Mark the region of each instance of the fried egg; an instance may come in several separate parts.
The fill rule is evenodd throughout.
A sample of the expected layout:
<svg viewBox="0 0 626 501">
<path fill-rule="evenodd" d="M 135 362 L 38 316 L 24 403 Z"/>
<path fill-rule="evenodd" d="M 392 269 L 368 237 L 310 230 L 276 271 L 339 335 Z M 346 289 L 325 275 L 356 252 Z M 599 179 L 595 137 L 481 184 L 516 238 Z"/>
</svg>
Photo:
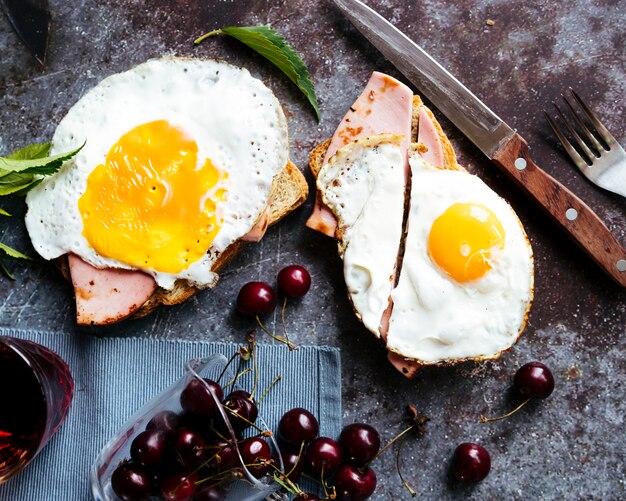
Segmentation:
<svg viewBox="0 0 626 501">
<path fill-rule="evenodd" d="M 47 260 L 69 253 L 76 254 L 96 268 L 140 269 L 153 276 L 160 287 L 171 289 L 177 279 L 185 279 L 199 287 L 212 286 L 218 277 L 211 269 L 223 251 L 251 230 L 268 204 L 274 180 L 288 161 L 288 139 L 286 119 L 279 102 L 268 88 L 246 70 L 216 61 L 167 57 L 149 61 L 125 72 L 108 77 L 87 93 L 71 108 L 54 133 L 52 153 L 69 151 L 85 142 L 83 149 L 54 176 L 46 179 L 27 195 L 26 225 L 35 250 Z"/>
<path fill-rule="evenodd" d="M 317 185 L 324 202 L 334 213 L 338 222 L 339 252 L 344 264 L 344 276 L 350 299 L 358 316 L 366 327 L 378 337 L 382 317 L 389 304 L 399 246 L 401 241 L 405 188 L 405 171 L 406 157 L 402 144 L 404 136 L 386 134 L 362 139 L 340 149 L 318 173 Z"/>
<path fill-rule="evenodd" d="M 405 252 L 398 284 L 391 294 L 393 305 L 387 338 L 387 347 L 391 351 L 424 364 L 447 363 L 468 359 L 483 359 L 494 358 L 514 344 L 525 325 L 533 294 L 533 263 L 532 250 L 522 226 L 513 209 L 478 177 L 462 171 L 442 170 L 428 164 L 415 152 L 410 157 L 412 184 Z"/>
</svg>

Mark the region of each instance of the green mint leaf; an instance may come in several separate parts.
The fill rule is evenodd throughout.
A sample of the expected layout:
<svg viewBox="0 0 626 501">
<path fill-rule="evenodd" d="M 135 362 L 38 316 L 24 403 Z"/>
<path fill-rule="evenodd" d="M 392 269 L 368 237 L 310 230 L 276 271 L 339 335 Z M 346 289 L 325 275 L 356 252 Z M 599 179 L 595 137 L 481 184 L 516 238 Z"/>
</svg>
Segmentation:
<svg viewBox="0 0 626 501">
<path fill-rule="evenodd" d="M 0 257 L 4 256 L 16 259 L 33 260 L 30 257 L 0 242 Z"/>
<path fill-rule="evenodd" d="M 50 142 L 46 143 L 36 143 L 25 147 L 9 154 L 7 158 L 15 160 L 23 160 L 38 159 L 43 158 L 48 156 L 51 147 L 51 143 Z"/>
<path fill-rule="evenodd" d="M 5 209 L 0 208 L 0 215 L 9 216 L 11 216 L 11 214 L 4 210 Z"/>
<path fill-rule="evenodd" d="M 318 122 L 320 121 L 320 112 L 314 87 L 310 79 L 307 67 L 291 46 L 273 29 L 263 26 L 253 26 L 251 27 L 228 27 L 212 31 L 196 39 L 193 43 L 198 44 L 207 38 L 216 34 L 224 34 L 232 37 L 245 44 L 277 66 L 304 94 L 315 111 Z"/>
<path fill-rule="evenodd" d="M 8 157 L 0 157 L 0 177 L 4 177 L 11 172 L 18 172 L 24 174 L 29 174 L 50 175 L 56 173 L 64 162 L 76 155 L 82 148 L 83 148 L 84 144 L 79 147 L 69 152 L 47 157 L 39 158 L 16 159 Z M 19 151 L 24 152 L 24 149 Z"/>
<path fill-rule="evenodd" d="M 32 174 L 26 174 L 15 172 L 8 172 L 0 178 L 0 195 L 18 194 L 38 182 Z"/>
</svg>

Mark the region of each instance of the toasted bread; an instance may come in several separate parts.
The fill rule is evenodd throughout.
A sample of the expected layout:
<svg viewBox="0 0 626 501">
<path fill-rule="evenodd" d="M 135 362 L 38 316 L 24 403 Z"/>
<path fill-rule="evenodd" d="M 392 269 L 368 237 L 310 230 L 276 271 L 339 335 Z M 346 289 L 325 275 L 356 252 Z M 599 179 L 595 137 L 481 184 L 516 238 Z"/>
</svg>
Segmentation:
<svg viewBox="0 0 626 501">
<path fill-rule="evenodd" d="M 275 179 L 269 205 L 269 218 L 268 225 L 274 224 L 304 203 L 308 194 L 308 186 L 305 178 L 301 171 L 290 160 Z M 158 287 L 149 299 L 128 318 L 140 318 L 149 314 L 160 305 L 169 306 L 182 303 L 190 298 L 200 290 L 186 280 L 177 280 L 173 289 L 169 290 Z M 247 243 L 241 239 L 233 243 L 222 252 L 211 270 L 217 273 L 227 266 L 244 247 Z M 56 264 L 65 278 L 71 282 L 67 256 L 63 257 L 56 260 Z"/>
</svg>

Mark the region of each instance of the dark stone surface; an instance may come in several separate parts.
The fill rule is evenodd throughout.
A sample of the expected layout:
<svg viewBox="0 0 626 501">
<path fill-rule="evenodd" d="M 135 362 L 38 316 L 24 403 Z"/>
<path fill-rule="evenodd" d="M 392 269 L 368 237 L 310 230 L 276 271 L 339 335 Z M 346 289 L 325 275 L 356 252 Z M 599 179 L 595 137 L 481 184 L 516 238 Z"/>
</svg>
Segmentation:
<svg viewBox="0 0 626 501">
<path fill-rule="evenodd" d="M 177 307 L 163 308 L 150 317 L 95 331 L 101 335 L 178 337 L 240 341 L 251 324 L 233 313 L 233 302 L 240 285 L 252 279 L 272 280 L 283 264 L 299 263 L 311 270 L 315 286 L 306 298 L 289 306 L 286 325 L 297 343 L 340 346 L 343 356 L 344 422 L 365 421 L 377 425 L 386 440 L 401 429 L 405 404 L 410 402 L 432 418 L 427 436 L 407 443 L 401 457 L 406 478 L 424 499 L 622 499 L 626 497 L 624 452 L 626 293 L 615 285 L 535 208 L 444 118 L 438 115 L 465 165 L 511 202 L 525 225 L 535 252 L 535 301 L 526 331 L 518 345 L 499 361 L 426 370 L 409 382 L 388 366 L 384 351 L 354 317 L 347 299 L 334 242 L 303 227 L 313 200 L 271 230 L 261 244 L 250 246 L 228 268 L 217 287 Z M 334 9 L 330 1 L 305 0 L 264 2 L 256 0 L 197 2 L 186 0 L 108 0 L 50 0 L 53 21 L 47 67 L 42 71 L 26 53 L 4 19 L 0 17 L 0 155 L 34 141 L 47 141 L 64 112 L 88 89 L 104 77 L 161 54 L 222 58 L 247 68 L 276 92 L 289 118 L 292 158 L 314 184 L 306 168 L 308 150 L 331 133 L 374 69 L 400 76 Z M 626 3 L 622 0 L 567 0 L 561 1 L 488 0 L 461 2 L 374 0 L 369 2 L 433 55 L 529 141 L 536 162 L 582 197 L 626 244 L 626 200 L 593 187 L 572 167 L 540 114 L 570 84 L 582 94 L 621 143 L 626 144 Z M 79 337 L 93 333 L 75 327 L 72 291 L 51 265 L 24 265 L 9 263 L 18 281 L 0 278 L 0 325 L 71 330 Z M 308 63 L 320 100 L 322 119 L 320 125 L 294 86 L 270 65 L 233 40 L 215 39 L 195 49 L 190 42 L 202 32 L 227 25 L 267 24 L 280 31 Z M 551 399 L 533 403 L 510 420 L 486 425 L 478 424 L 479 413 L 497 414 L 511 407 L 510 382 L 516 367 L 534 358 L 552 366 L 558 385 Z M 473 488 L 451 485 L 447 471 L 452 450 L 463 441 L 478 441 L 491 452 L 493 467 L 488 479 Z M 394 452 L 388 451 L 375 464 L 379 482 L 375 499 L 409 499 L 396 473 Z M 24 209 L 22 200 L 1 201 L 15 217 L 0 221 L 0 240 L 32 253 L 22 221 Z M 280 325 L 278 313 L 268 323 Z"/>
</svg>

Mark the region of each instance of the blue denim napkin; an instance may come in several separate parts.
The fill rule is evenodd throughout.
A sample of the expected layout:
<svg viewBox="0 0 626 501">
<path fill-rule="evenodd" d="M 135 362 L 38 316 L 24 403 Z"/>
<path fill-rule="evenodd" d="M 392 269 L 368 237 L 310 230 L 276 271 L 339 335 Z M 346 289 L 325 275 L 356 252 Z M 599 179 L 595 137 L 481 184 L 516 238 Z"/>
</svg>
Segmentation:
<svg viewBox="0 0 626 501">
<path fill-rule="evenodd" d="M 234 344 L 150 338 L 108 338 L 71 334 L 9 329 L 0 328 L 0 334 L 32 340 L 57 352 L 70 366 L 75 382 L 75 396 L 66 421 L 49 443 L 25 470 L 0 487 L 0 501 L 87 501 L 92 499 L 89 483 L 90 466 L 106 442 L 137 410 L 180 377 L 186 360 L 219 353 L 229 356 L 238 348 Z M 258 345 L 259 388 L 264 390 L 277 375 L 283 376 L 264 401 L 261 412 L 269 427 L 275 430 L 282 413 L 294 407 L 305 407 L 319 417 L 320 435 L 337 437 L 342 425 L 340 363 L 339 351 L 334 348 L 303 346 L 292 352 L 282 345 Z"/>
</svg>

